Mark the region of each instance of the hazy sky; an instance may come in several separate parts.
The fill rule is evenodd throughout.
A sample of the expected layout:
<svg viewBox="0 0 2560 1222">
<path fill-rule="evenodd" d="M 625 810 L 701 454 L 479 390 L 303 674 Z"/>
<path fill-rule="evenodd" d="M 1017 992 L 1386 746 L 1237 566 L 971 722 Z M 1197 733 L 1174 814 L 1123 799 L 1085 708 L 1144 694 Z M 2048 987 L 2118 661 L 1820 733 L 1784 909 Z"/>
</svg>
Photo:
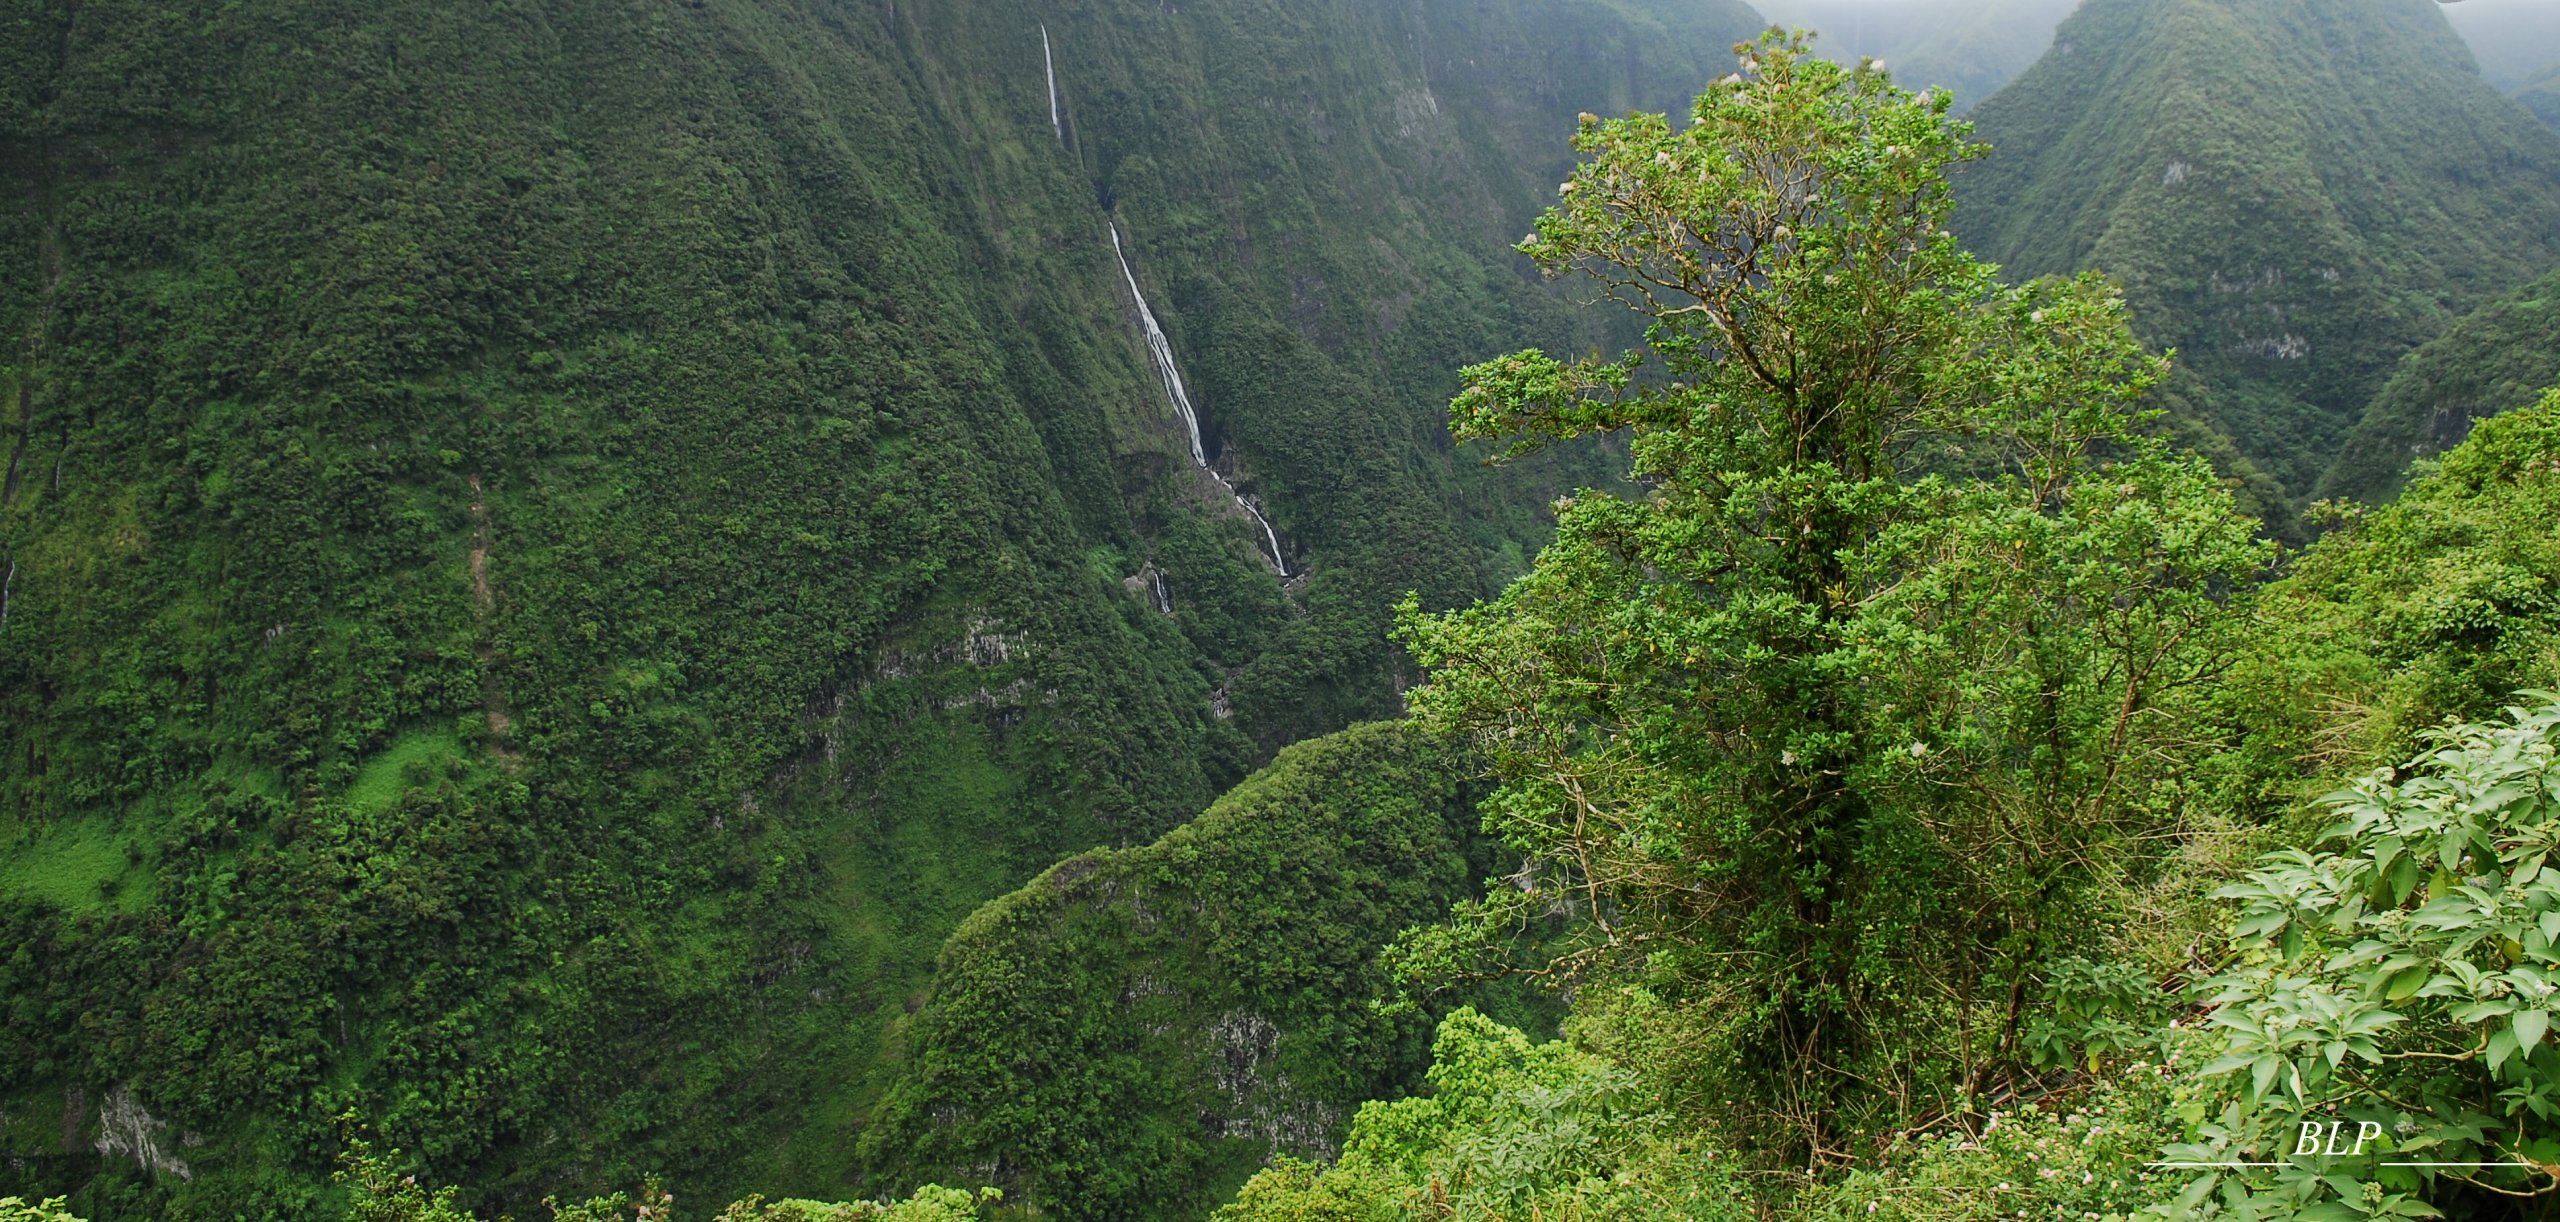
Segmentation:
<svg viewBox="0 0 2560 1222">
<path fill-rule="evenodd" d="M 2560 0 L 2465 0 L 2444 7 L 2446 15 L 2472 46 L 2486 76 L 2502 86 L 2512 86 L 2560 62 Z"/>
<path fill-rule="evenodd" d="M 1951 27 L 1966 26 L 1989 16 L 1999 23 L 2033 28 L 2035 40 L 2049 39 L 2051 27 L 2071 6 L 2068 0 L 1747 0 L 1764 15 L 1779 23 L 1805 25 L 1820 31 L 1827 51 L 1839 55 L 1906 55 L 1931 43 L 1940 54 L 1953 49 L 1943 36 Z M 2488 79 L 2509 88 L 2560 62 L 2560 0 L 2458 0 L 2441 8 L 2472 48 Z"/>
</svg>

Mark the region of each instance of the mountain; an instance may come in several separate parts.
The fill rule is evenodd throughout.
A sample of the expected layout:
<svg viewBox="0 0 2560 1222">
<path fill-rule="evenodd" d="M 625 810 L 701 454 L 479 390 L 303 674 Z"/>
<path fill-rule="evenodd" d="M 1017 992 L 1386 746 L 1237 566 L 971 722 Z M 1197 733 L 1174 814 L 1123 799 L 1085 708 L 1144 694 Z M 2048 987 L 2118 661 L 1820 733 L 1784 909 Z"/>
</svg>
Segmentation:
<svg viewBox="0 0 2560 1222">
<path fill-rule="evenodd" d="M 2438 454 L 2462 442 L 2478 419 L 2534 404 L 2545 389 L 2560 385 L 2560 274 L 2551 275 L 2493 301 L 2460 320 L 2406 357 L 2368 408 L 2320 486 L 2320 495 L 2347 497 L 2378 503 L 2390 500 L 2408 476 L 2412 459 Z"/>
<path fill-rule="evenodd" d="M 1007 1203 L 1070 1219 L 1202 1218 L 1274 1153 L 1327 1158 L 1358 1103 L 1408 1091 L 1426 1060 L 1427 1018 L 1373 1007 L 1388 991 L 1376 952 L 1404 928 L 1439 918 L 1493 869 L 1460 759 L 1408 723 L 1387 721 L 1296 745 L 1193 821 L 1153 845 L 1074 857 L 972 916 L 944 950 L 932 995 L 908 1026 L 899 1075 L 864 1146 L 910 1180 L 966 1178 L 972 1168 L 998 1167 Z"/>
<path fill-rule="evenodd" d="M 2094 267 L 2121 279 L 2145 338 L 2176 350 L 2198 386 L 2186 409 L 2296 499 L 2309 492 L 2399 358 L 2481 303 L 2560 264 L 2560 138 L 2487 85 L 2431 0 L 2091 0 L 2060 26 L 2051 53 L 1974 113 L 1993 154 L 1961 177 L 1957 234 L 2020 277 Z"/>
<path fill-rule="evenodd" d="M 1360 2 L 1196 6 L 713 0 L 456 6 L 261 0 L 213 9 L 106 0 L 13 6 L 0 25 L 0 915 L 0 1192 L 72 1187 L 89 1217 L 319 1217 L 339 1115 L 352 1112 L 488 1211 L 669 1172 L 694 1191 L 848 1193 L 868 1180 L 853 1143 L 890 1081 L 894 1020 L 930 997 L 935 954 L 970 912 L 1089 848 L 1151 844 L 1291 743 L 1398 707 L 1387 608 L 1407 589 L 1447 606 L 1494 588 L 1542 541 L 1553 492 L 1613 469 L 1597 448 L 1490 471 L 1444 440 L 1453 368 L 1488 351 L 1604 342 L 1506 251 L 1550 190 L 1576 110 L 1675 106 L 1758 20 L 1735 4 Z"/>
<path fill-rule="evenodd" d="M 1758 7 L 1775 22 L 1817 30 L 1823 54 L 1851 63 L 1860 55 L 1883 59 L 1897 82 L 1911 89 L 1933 84 L 1951 90 L 1960 109 L 1989 96 L 2035 62 L 2051 44 L 2056 25 L 2071 12 L 2078 0 L 1761 0 Z"/>
<path fill-rule="evenodd" d="M 2560 63 L 2556 63 L 2516 89 L 2513 96 L 2547 124 L 2560 131 Z"/>
<path fill-rule="evenodd" d="M 2448 21 L 2474 51 L 2486 79 L 2502 88 L 2513 87 L 2548 67 L 2555 47 L 2560 47 L 2560 9 L 2542 0 L 2444 0 L 2442 10 Z"/>
</svg>

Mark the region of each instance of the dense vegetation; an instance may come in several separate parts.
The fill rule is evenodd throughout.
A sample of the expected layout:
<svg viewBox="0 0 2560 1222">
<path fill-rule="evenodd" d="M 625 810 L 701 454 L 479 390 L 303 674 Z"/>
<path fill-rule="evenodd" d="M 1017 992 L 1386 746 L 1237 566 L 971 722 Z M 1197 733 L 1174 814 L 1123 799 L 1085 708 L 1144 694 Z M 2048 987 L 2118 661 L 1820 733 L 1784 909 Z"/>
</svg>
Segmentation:
<svg viewBox="0 0 2560 1222">
<path fill-rule="evenodd" d="M 2048 57 L 1973 113 L 1995 154 L 1964 173 L 1958 234 L 2017 278 L 2095 268 L 2121 281 L 2144 340 L 2175 351 L 2194 379 L 2176 388 L 2178 412 L 2201 431 L 2217 432 L 2271 480 L 2276 498 L 2257 507 L 2282 531 L 2402 356 L 2469 310 L 2560 263 L 2560 138 L 2482 80 L 2436 4 L 2378 0 L 2090 0 L 2061 25 Z"/>
<path fill-rule="evenodd" d="M 1772 40 L 1673 129 L 1658 115 L 1584 125 L 1584 162 L 1526 250 L 1554 271 L 1587 270 L 1655 321 L 1642 354 L 1563 365 L 1535 350 L 1475 367 L 1454 411 L 1461 436 L 1547 440 L 1626 430 L 1644 496 L 1578 495 L 1534 571 L 1479 609 L 1410 622 L 1417 655 L 1434 668 L 1416 713 L 1482 743 L 1504 785 L 1488 803 L 1488 825 L 1547 876 L 1471 912 L 1491 950 L 1538 907 L 1564 902 L 1589 918 L 1582 940 L 1539 971 L 1633 976 L 1690 1021 L 1684 1091 L 1720 1100 L 1723 1125 L 1787 1162 L 1857 1153 L 1855 1136 L 1960 1106 L 2019 1057 L 2020 1007 L 2038 963 L 2091 951 L 2090 895 L 2182 819 L 2168 771 L 2184 737 L 2177 711 L 2232 652 L 2216 595 L 2251 579 L 2270 559 L 2209 468 L 2138 435 L 2138 398 L 2160 370 L 2129 336 L 2121 300 L 2094 277 L 2006 290 L 1946 232 L 1946 168 L 1972 155 L 1938 90 L 1918 96 Z"/>
<path fill-rule="evenodd" d="M 2397 490 L 2414 460 L 2439 453 L 2462 440 L 2479 419 L 2532 404 L 2541 389 L 2560 383 L 2560 273 L 2530 283 L 2480 307 L 2404 358 L 2364 414 L 2319 485 L 2320 495 L 2380 502 Z"/>
<path fill-rule="evenodd" d="M 1641 495 L 1579 494 L 1533 571 L 1471 611 L 1407 617 L 1430 680 L 1414 697 L 1419 721 L 1474 742 L 1495 771 L 1486 824 L 1527 859 L 1520 881 L 1402 944 L 1402 972 L 1425 985 L 1494 964 L 1574 984 L 1566 1042 L 1543 1045 L 1463 1011 L 1444 1022 L 1424 1097 L 1365 1105 L 1332 1166 L 1279 1160 L 1222 1216 L 1244 1222 L 1429 1218 L 2542 1217 L 2560 1186 L 2547 1136 L 2560 1054 L 2546 1039 L 2560 982 L 2560 871 L 2547 866 L 2560 807 L 2560 694 L 2560 604 L 2560 395 L 2485 422 L 2384 509 L 2353 513 L 2268 584 L 2224 486 L 2144 433 L 2136 402 L 2153 378 L 2106 287 L 2085 279 L 2004 289 L 1942 233 L 1944 168 L 1971 153 L 1940 98 L 1916 98 L 1772 38 L 1673 129 L 1657 115 L 1584 125 L 1584 162 L 1524 250 L 1556 270 L 1589 271 L 1651 318 L 1648 379 L 1628 360 L 1559 363 L 1532 351 L 1475 367 L 1453 411 L 1461 433 L 1563 437 L 1600 428 L 1631 432 Z M 2311 1119 L 2362 1135 L 2351 1151 L 2303 1144 Z M 1515 934 L 1563 917 L 1564 930 L 1524 946 Z"/>
<path fill-rule="evenodd" d="M 1733 6 L 1531 8 L 1265 5 L 1192 15 L 1132 1 L 1034 15 L 991 4 L 231 5 L 14 0 L 0 11 L 0 712 L 0 1190 L 79 1186 L 73 1205 L 99 1218 L 326 1214 L 335 1115 L 354 1108 L 474 1208 L 518 1207 L 663 1170 L 702 1193 L 862 1191 L 853 1136 L 891 1075 L 882 1034 L 968 911 L 1087 847 L 1146 843 L 1198 811 L 1284 742 L 1395 709 L 1391 603 L 1411 588 L 1444 606 L 1489 590 L 1538 545 L 1549 484 L 1595 457 L 1488 475 L 1450 450 L 1432 422 L 1465 353 L 1587 330 L 1498 252 L 1532 208 L 1571 113 L 1677 95 L 1699 78 L 1691 52 L 1749 24 Z M 1105 227 L 1110 208 L 1181 355 L 1222 465 L 1271 511 L 1302 580 L 1283 589 L 1202 478 L 1146 364 Z M 1038 35 L 1052 34 L 1069 119 L 1052 130 Z"/>
<path fill-rule="evenodd" d="M 1476 835 L 1463 763 L 1403 723 L 1379 723 L 1295 746 L 1187 825 L 1149 847 L 1076 856 L 972 916 L 944 949 L 932 997 L 906 1028 L 904 1068 L 864 1146 L 914 1179 L 960 1179 L 993 1167 L 1009 1200 L 1054 1218 L 1200 1217 L 1276 1150 L 1305 1158 L 1329 1152 L 1353 1106 L 1411 1088 L 1425 1056 L 1420 1016 L 1376 1008 L 1387 992 L 1377 950 L 1404 928 L 1441 914 L 1495 864 Z"/>
<path fill-rule="evenodd" d="M 2010 148 L 1984 162 L 1944 89 L 1915 95 L 1772 34 L 1677 123 L 1647 112 L 1725 72 L 1699 56 L 1752 23 L 1738 5 L 1608 0 L 877 6 L 814 0 L 480 5 L 5 0 L 0 32 L 0 1193 L 0 1218 L 569 1218 L 880 1219 L 1201 1217 L 1230 1194 L 1237 1219 L 2126 1216 L 2523 1216 L 2555 1188 L 2543 1169 L 2433 1174 L 2352 1163 L 2167 1173 L 2159 1157 L 2268 1156 L 2306 1107 L 2388 1131 L 2383 1149 L 2550 1161 L 2553 733 L 2560 676 L 2560 393 L 2531 408 L 2560 209 L 2560 145 L 2472 77 L 2435 18 L 2396 0 L 2091 0 L 2044 65 L 1984 111 Z M 2307 551 L 2269 544 L 2378 386 L 2340 490 L 2379 499 L 2418 412 L 2490 416 L 2382 507 L 2333 506 Z M 1206 453 L 1271 515 L 1289 580 L 1193 458 L 1138 342 L 1112 225 L 1202 407 Z M 1950 231 L 1951 176 L 1972 195 L 1954 227 L 2032 270 L 2116 272 L 2007 285 Z M 1575 311 L 1530 270 L 1594 272 L 1622 310 Z M 1513 263 L 1499 252 L 1561 173 L 1567 184 Z M 2353 61 L 2355 106 L 2307 112 Z"/>
</svg>

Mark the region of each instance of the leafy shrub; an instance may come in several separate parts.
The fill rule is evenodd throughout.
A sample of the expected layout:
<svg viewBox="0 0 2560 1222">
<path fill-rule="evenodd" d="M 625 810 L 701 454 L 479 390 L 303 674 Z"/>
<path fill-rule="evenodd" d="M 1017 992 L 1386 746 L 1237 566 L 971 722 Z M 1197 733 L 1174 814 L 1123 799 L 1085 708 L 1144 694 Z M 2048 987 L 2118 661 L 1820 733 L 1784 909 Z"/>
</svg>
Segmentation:
<svg viewBox="0 0 2560 1222">
<path fill-rule="evenodd" d="M 421 1186 L 414 1174 L 404 1173 L 399 1149 L 378 1154 L 350 1116 L 341 1116 L 344 1146 L 333 1181 L 349 1190 L 348 1222 L 474 1222 L 472 1214 L 453 1205 L 458 1189 L 449 1185 L 431 1189 Z M 805 1200 L 768 1201 L 759 1194 L 733 1203 L 717 1215 L 713 1222 L 975 1222 L 981 1206 L 997 1202 L 1002 1194 L 993 1189 L 963 1190 L 925 1184 L 905 1200 L 834 1203 Z M 632 1196 L 605 1195 L 567 1204 L 548 1197 L 542 1202 L 554 1222 L 673 1222 L 675 1197 L 653 1176 Z M 0 1222 L 82 1222 L 66 1214 L 6 1213 L 17 1199 L 0 1200 Z"/>
<path fill-rule="evenodd" d="M 31 1204 L 18 1197 L 0 1197 L 0 1222 L 84 1222 L 65 1208 L 65 1198 L 55 1197 Z"/>
<path fill-rule="evenodd" d="M 2560 995 L 2560 777 L 2560 697 L 2537 693 L 2499 724 L 2464 724 L 2431 735 L 2438 744 L 2404 781 L 2377 771 L 2327 800 L 2340 819 L 2312 848 L 2268 853 L 2246 879 L 2219 892 L 2239 904 L 2233 933 L 2237 962 L 2199 987 L 2210 997 L 2215 1057 L 2200 1070 L 2212 1088 L 2187 1105 L 2192 1131 L 2169 1158 L 2193 1163 L 2258 1162 L 2275 1166 L 2205 1168 L 2163 1212 L 2164 1217 L 2427 1217 L 2459 1202 L 2462 1216 L 2491 1216 L 2495 1205 L 2559 1192 L 2560 1047 L 2548 1038 Z M 2352 1153 L 2333 1155 L 2301 1135 L 2336 1122 L 2360 1136 Z"/>
<path fill-rule="evenodd" d="M 1805 1222 L 1951 1222 L 2023 1217 L 2121 1220 L 2165 1198 L 2175 1184 L 2147 1166 L 2176 1131 L 2165 1113 L 2177 1080 L 2168 1064 L 2137 1059 L 2062 1100 L 1992 1111 L 1978 1130 L 1960 1127 L 1920 1141 L 1901 1153 L 1807 1193 L 1791 1214 Z"/>
<path fill-rule="evenodd" d="M 1444 1019 L 1435 1042 L 1429 1095 L 1363 1105 L 1338 1163 L 1329 1168 L 1283 1159 L 1248 1183 L 1236 1202 L 1218 1213 L 1219 1222 L 1365 1222 L 1409 1218 L 1502 1222 L 1512 1219 L 1738 1219 L 1749 1215 L 1730 1160 L 1684 1136 L 1635 1072 L 1562 1041 L 1534 1044 L 1522 1033 L 1463 1008 Z"/>
<path fill-rule="evenodd" d="M 833 1203 L 804 1200 L 765 1201 L 758 1196 L 733 1204 L 717 1216 L 714 1222 L 972 1222 L 980 1216 L 980 1205 L 995 1203 L 1002 1195 L 992 1188 L 969 1191 L 929 1185 L 920 1188 L 904 1201 Z"/>
</svg>

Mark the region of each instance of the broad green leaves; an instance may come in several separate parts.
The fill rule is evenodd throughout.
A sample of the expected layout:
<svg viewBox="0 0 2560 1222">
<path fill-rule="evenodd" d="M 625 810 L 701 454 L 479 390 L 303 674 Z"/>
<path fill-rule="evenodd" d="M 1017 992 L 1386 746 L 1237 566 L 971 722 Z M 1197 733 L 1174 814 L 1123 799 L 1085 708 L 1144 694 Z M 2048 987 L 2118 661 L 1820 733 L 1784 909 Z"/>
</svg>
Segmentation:
<svg viewBox="0 0 2560 1222">
<path fill-rule="evenodd" d="M 2527 693 L 2536 706 L 2511 710 L 2505 722 L 2446 729 L 2405 780 L 2388 771 L 2365 777 L 2326 800 L 2337 819 L 2317 849 L 2269 853 L 2246 877 L 2217 893 L 2235 904 L 2232 966 L 2197 987 L 2212 1008 L 2206 1030 L 2215 1054 L 2200 1067 L 2216 1093 L 2197 1104 L 2195 1140 L 2170 1152 L 2180 1161 L 2285 1161 L 2284 1167 L 2198 1176 L 2190 1209 L 2261 1217 L 2271 1201 L 2304 1217 L 2434 1216 L 2422 1202 L 2473 1191 L 2544 1196 L 2560 1190 L 2560 1146 L 2548 1134 L 2560 1114 L 2560 1050 L 2550 1037 L 2560 995 L 2560 868 L 2550 863 L 2560 828 L 2560 708 L 2549 694 Z M 2312 1116 L 2373 1125 L 2380 1139 L 2350 1155 L 2294 1155 L 2296 1125 Z"/>
</svg>

